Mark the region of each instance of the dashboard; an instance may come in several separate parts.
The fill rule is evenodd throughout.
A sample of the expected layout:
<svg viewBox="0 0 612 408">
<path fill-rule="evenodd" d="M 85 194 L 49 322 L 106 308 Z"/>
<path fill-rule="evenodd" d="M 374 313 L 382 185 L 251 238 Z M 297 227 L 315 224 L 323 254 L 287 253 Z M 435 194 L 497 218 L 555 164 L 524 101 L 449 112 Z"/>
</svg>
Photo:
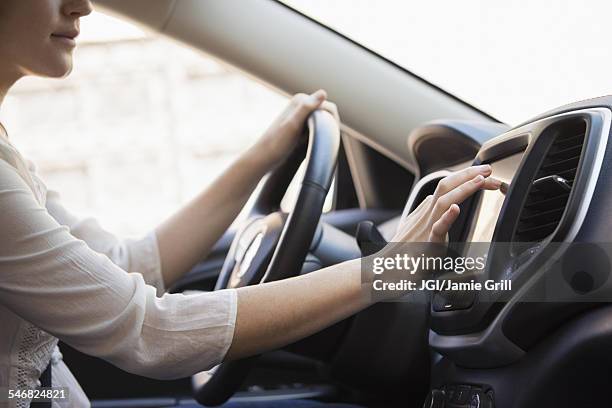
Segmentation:
<svg viewBox="0 0 612 408">
<path fill-rule="evenodd" d="M 419 170 L 401 216 L 376 223 L 385 239 L 393 237 L 399 222 L 435 190 L 439 181 L 453 172 L 469 166 L 486 163 L 492 166 L 492 175 L 507 185 L 504 191 L 481 191 L 462 203 L 460 215 L 449 232 L 449 253 L 464 255 L 470 244 L 483 243 L 488 256 L 482 277 L 511 281 L 511 290 L 435 290 L 413 293 L 401 302 L 384 302 L 355 317 L 334 361 L 335 369 L 344 381 L 354 381 L 365 388 L 370 382 L 363 379 L 363 371 L 393 389 L 418 388 L 425 378 L 430 394 L 425 406 L 494 406 L 477 403 L 494 401 L 497 408 L 568 406 L 563 399 L 551 398 L 556 381 L 566 381 L 565 375 L 581 364 L 590 370 L 594 355 L 602 379 L 609 380 L 610 362 L 598 358 L 607 354 L 612 340 L 612 292 L 610 232 L 612 227 L 612 145 L 609 141 L 612 121 L 612 96 L 556 109 L 515 127 L 458 123 L 452 120 L 426 124 L 412 133 L 406 141 Z M 576 398 L 589 393 L 604 401 L 609 399 L 608 390 L 591 385 L 592 375 L 569 380 Z M 593 250 L 585 251 L 585 245 L 608 243 L 609 253 L 603 260 Z M 380 336 L 380 342 L 362 342 L 372 332 Z M 366 362 L 356 356 L 365 354 L 377 357 Z M 573 406 L 606 406 L 602 404 L 574 404 Z M 389 372 L 398 374 L 391 381 Z"/>
<path fill-rule="evenodd" d="M 605 295 L 601 299 L 612 299 L 612 283 L 609 264 L 598 264 L 595 256 L 565 252 L 573 244 L 609 242 L 609 232 L 612 228 L 612 144 L 608 143 L 612 118 L 612 96 L 604 102 L 586 102 L 557 109 L 512 129 L 502 126 L 482 128 L 477 125 L 444 121 L 426 125 L 408 137 L 408 145 L 421 170 L 404 206 L 403 214 L 378 225 L 385 239 L 392 237 L 399 221 L 433 193 L 439 181 L 451 173 L 471 165 L 487 163 L 492 166 L 494 176 L 508 185 L 504 191 L 481 191 L 461 204 L 460 216 L 449 233 L 449 246 L 484 242 L 490 259 L 483 274 L 512 281 L 512 289 L 504 293 L 469 291 L 463 293 L 441 290 L 423 291 L 402 302 L 381 303 L 355 317 L 334 363 L 345 380 L 363 381 L 363 371 L 377 378 L 389 378 L 389 371 L 397 373 L 398 387 L 417 387 L 425 376 L 431 391 L 427 406 L 493 406 L 489 405 L 468 405 L 473 397 L 485 401 L 495 400 L 495 407 L 560 406 L 564 404 L 523 404 L 526 398 L 550 398 L 549 379 L 569 371 L 555 369 L 543 372 L 558 363 L 575 363 L 572 342 L 590 342 L 587 348 L 591 353 L 594 338 L 598 343 L 603 331 L 609 342 L 601 347 L 607 349 L 612 341 L 612 318 L 601 313 L 592 315 L 593 325 L 569 325 L 572 320 L 606 304 L 594 305 L 593 296 Z M 556 270 L 543 268 L 546 263 L 567 255 L 578 260 Z M 563 297 L 551 299 L 538 297 L 550 287 L 563 289 Z M 435 399 L 456 397 L 464 402 L 442 405 L 433 403 Z M 384 341 L 363 343 L 362 339 L 377 332 Z M 357 353 L 377 356 L 368 362 L 354 358 Z M 516 382 L 523 378 L 529 379 L 517 389 Z M 585 378 L 584 389 L 594 392 Z M 601 369 L 608 379 L 608 366 Z"/>
<path fill-rule="evenodd" d="M 432 292 L 431 297 L 428 343 L 434 354 L 431 391 L 425 406 L 491 406 L 502 407 L 562 405 L 567 401 L 551 397 L 551 389 L 567 372 L 549 367 L 564 364 L 574 367 L 582 346 L 588 344 L 584 352 L 593 353 L 593 338 L 612 338 L 612 330 L 602 333 L 603 313 L 589 312 L 603 309 L 612 295 L 610 257 L 589 249 L 609 241 L 609 232 L 612 227 L 612 191 L 609 180 L 612 175 L 612 144 L 608 143 L 612 119 L 612 96 L 565 106 L 544 114 L 512 129 L 507 129 L 473 147 L 484 131 L 474 124 L 467 130 L 450 121 L 416 131 L 409 140 L 423 171 L 406 204 L 404 215 L 409 212 L 434 190 L 438 182 L 451 172 L 470 165 L 488 163 L 493 167 L 492 176 L 507 184 L 504 191 L 482 191 L 461 204 L 461 214 L 449 234 L 449 244 L 484 242 L 488 252 L 485 276 L 508 279 L 512 282 L 512 290 L 487 296 L 479 292 Z M 445 141 L 451 136 L 464 142 L 457 154 L 445 163 L 432 167 L 436 149 L 444 149 Z M 590 385 L 592 378 L 585 376 L 581 389 L 577 394 L 584 395 L 586 389 L 590 398 L 607 398 L 607 393 Z M 530 378 L 516 391 L 517 378 Z M 574 319 L 580 319 L 580 325 L 571 329 Z M 469 160 L 465 157 L 471 148 L 473 152 Z"/>
<path fill-rule="evenodd" d="M 405 214 L 433 190 L 439 181 L 454 169 L 472 164 L 491 164 L 494 176 L 508 185 L 505 194 L 499 191 L 483 191 L 461 205 L 461 216 L 449 235 L 450 242 L 489 242 L 489 261 L 486 276 L 503 277 L 513 281 L 513 292 L 485 299 L 478 293 L 434 293 L 432 300 L 429 343 L 433 349 L 457 362 L 469 366 L 505 364 L 518 359 L 524 354 L 522 334 L 510 332 L 509 327 L 537 326 L 537 319 L 545 318 L 545 314 L 513 314 L 514 307 L 525 290 L 536 282 L 540 269 L 537 260 L 545 256 L 545 249 L 555 244 L 574 240 L 583 223 L 601 166 L 610 128 L 611 113 L 609 109 L 593 107 L 573 110 L 539 118 L 486 141 L 474 152 L 471 161 L 460 161 L 458 157 L 450 159 L 446 167 L 427 174 L 416 185 L 406 205 Z M 452 122 L 444 129 L 436 143 L 436 131 L 426 131 L 427 146 L 438 149 L 450 137 L 448 129 L 453 127 Z M 467 132 L 454 131 L 453 137 L 465 140 L 464 149 L 454 149 L 464 155 L 474 146 L 475 139 Z M 419 147 L 425 159 L 432 158 L 432 152 L 424 153 L 418 136 L 408 140 Z M 544 324 L 535 328 L 542 336 L 551 328 Z M 520 319 L 520 324 L 508 324 L 512 319 Z"/>
<path fill-rule="evenodd" d="M 504 292 L 469 290 L 463 292 L 440 289 L 413 293 L 401 302 L 382 303 L 355 317 L 338 361 L 346 366 L 342 376 L 358 381 L 364 371 L 378 378 L 389 378 L 389 371 L 396 372 L 401 381 L 396 387 L 418 387 L 417 371 L 427 379 L 430 394 L 425 406 L 494 406 L 478 403 L 494 401 L 497 408 L 570 406 L 562 399 L 552 399 L 556 381 L 568 381 L 564 376 L 579 366 L 583 368 L 602 363 L 597 372 L 608 382 L 611 362 L 599 357 L 607 355 L 612 339 L 612 267 L 612 247 L 602 263 L 594 251 L 584 252 L 585 245 L 609 243 L 612 219 L 612 146 L 609 142 L 612 122 L 612 96 L 559 108 L 511 129 L 502 125 L 495 127 L 445 121 L 425 125 L 408 136 L 407 144 L 419 166 L 419 172 L 401 215 L 378 225 L 385 240 L 392 237 L 399 222 L 435 190 L 439 181 L 453 172 L 469 166 L 487 163 L 492 166 L 493 176 L 507 184 L 505 191 L 481 191 L 462 203 L 460 215 L 449 232 L 449 246 L 452 250 L 464 244 L 485 243 L 488 258 L 483 275 L 511 281 L 511 290 Z M 590 384 L 595 376 L 584 375 L 568 382 L 570 391 L 577 398 L 589 393 L 604 401 L 610 400 L 607 389 Z M 377 344 L 368 343 L 365 353 L 362 339 L 377 332 L 383 340 Z M 377 356 L 371 362 L 355 367 L 357 353 Z M 575 404 L 572 406 L 606 406 L 602 404 Z"/>
</svg>

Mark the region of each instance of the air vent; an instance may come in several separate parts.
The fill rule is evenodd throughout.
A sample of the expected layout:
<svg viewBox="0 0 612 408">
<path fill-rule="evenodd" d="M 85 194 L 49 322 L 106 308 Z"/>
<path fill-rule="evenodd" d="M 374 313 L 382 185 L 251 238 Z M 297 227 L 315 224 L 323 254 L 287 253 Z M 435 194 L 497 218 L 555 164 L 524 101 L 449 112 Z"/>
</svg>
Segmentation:
<svg viewBox="0 0 612 408">
<path fill-rule="evenodd" d="M 553 130 L 552 141 L 547 151 L 530 188 L 516 228 L 513 242 L 539 242 L 551 235 L 556 229 L 565 210 L 577 172 L 585 139 L 586 123 L 582 120 L 560 123 L 557 128 Z"/>
</svg>

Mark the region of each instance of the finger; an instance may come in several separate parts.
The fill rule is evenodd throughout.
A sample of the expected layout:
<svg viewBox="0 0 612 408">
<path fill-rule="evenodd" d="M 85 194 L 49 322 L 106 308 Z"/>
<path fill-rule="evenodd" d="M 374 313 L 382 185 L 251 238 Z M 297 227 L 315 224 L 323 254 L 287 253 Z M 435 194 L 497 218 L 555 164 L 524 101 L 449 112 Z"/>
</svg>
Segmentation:
<svg viewBox="0 0 612 408">
<path fill-rule="evenodd" d="M 452 204 L 449 209 L 445 211 L 438 221 L 433 224 L 429 239 L 431 243 L 432 242 L 439 243 L 443 243 L 446 241 L 446 237 L 452 225 L 456 220 L 460 213 L 460 207 L 456 204 Z"/>
<path fill-rule="evenodd" d="M 318 103 L 320 103 L 327 99 L 327 93 L 325 90 L 321 89 L 318 90 L 311 94 L 311 97 Z"/>
<path fill-rule="evenodd" d="M 326 99 L 327 95 L 325 91 L 320 89 L 305 97 L 301 106 L 301 108 L 305 110 L 309 113 L 321 106 Z"/>
<path fill-rule="evenodd" d="M 321 109 L 323 109 L 331 113 L 339 125 L 341 123 L 337 106 L 333 103 L 327 100 L 325 100 L 321 105 Z"/>
<path fill-rule="evenodd" d="M 434 205 L 432 219 L 436 220 L 454 204 L 459 204 L 484 186 L 485 182 L 485 178 L 481 175 L 478 175 L 472 179 L 465 182 L 437 199 Z"/>
<path fill-rule="evenodd" d="M 308 116 L 324 102 L 327 96 L 326 92 L 323 90 L 319 90 L 309 95 L 301 93 L 293 96 L 290 103 L 287 113 L 285 116 L 281 125 L 288 125 L 296 129 L 300 129 L 304 124 Z"/>
<path fill-rule="evenodd" d="M 451 174 L 439 181 L 434 194 L 437 198 L 441 196 L 479 175 L 486 177 L 490 175 L 492 171 L 490 165 L 482 165 L 478 166 L 472 166 Z"/>
<path fill-rule="evenodd" d="M 496 190 L 501 189 L 502 185 L 503 185 L 502 181 L 492 177 L 487 177 L 484 182 L 483 189 L 490 190 Z"/>
</svg>

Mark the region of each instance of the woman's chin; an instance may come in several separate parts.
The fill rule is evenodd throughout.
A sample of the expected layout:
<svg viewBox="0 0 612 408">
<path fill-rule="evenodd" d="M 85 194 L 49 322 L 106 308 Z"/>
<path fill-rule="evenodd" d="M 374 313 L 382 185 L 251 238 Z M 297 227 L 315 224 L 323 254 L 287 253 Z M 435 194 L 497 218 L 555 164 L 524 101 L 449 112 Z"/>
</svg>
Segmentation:
<svg viewBox="0 0 612 408">
<path fill-rule="evenodd" d="M 55 62 L 54 64 L 50 64 L 44 69 L 37 73 L 38 76 L 53 78 L 64 78 L 72 72 L 73 65 L 72 61 L 72 57 L 68 58 L 64 58 Z"/>
<path fill-rule="evenodd" d="M 73 65 L 73 48 L 54 46 L 54 47 L 44 49 L 36 60 L 24 65 L 29 67 L 27 74 L 36 76 L 52 78 L 62 78 L 68 75 L 72 71 Z"/>
</svg>

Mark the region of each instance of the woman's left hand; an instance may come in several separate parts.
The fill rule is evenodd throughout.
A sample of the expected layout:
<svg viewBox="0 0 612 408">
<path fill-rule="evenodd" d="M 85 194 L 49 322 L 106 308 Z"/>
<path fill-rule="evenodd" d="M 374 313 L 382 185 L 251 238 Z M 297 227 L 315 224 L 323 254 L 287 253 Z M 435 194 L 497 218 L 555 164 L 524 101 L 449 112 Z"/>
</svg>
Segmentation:
<svg viewBox="0 0 612 408">
<path fill-rule="evenodd" d="M 269 127 L 264 134 L 254 147 L 255 153 L 265 160 L 268 167 L 272 168 L 287 157 L 287 156 L 297 144 L 302 134 L 303 128 L 307 118 L 315 109 L 322 108 L 328 110 L 338 120 L 338 114 L 335 105 L 326 101 L 327 95 L 324 90 L 319 90 L 309 95 L 301 93 L 294 95 L 286 108 Z"/>
</svg>

